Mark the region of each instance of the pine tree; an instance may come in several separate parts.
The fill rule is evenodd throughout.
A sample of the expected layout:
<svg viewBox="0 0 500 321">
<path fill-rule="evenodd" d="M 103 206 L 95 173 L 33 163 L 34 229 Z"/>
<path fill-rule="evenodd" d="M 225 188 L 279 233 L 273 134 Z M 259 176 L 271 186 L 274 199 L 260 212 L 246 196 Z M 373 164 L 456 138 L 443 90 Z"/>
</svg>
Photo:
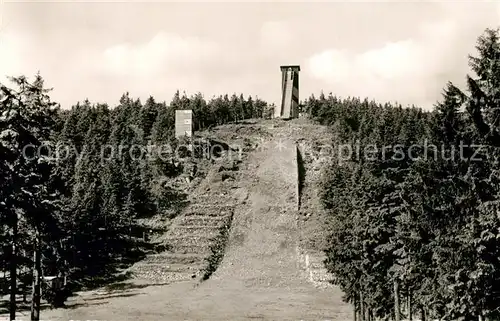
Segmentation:
<svg viewBox="0 0 500 321">
<path fill-rule="evenodd" d="M 4 198 L 0 201 L 3 205 L 7 219 L 7 223 L 11 230 L 10 277 L 11 277 L 10 318 L 15 320 L 16 308 L 15 296 L 17 292 L 17 273 L 19 258 L 19 237 L 21 222 L 25 221 L 34 238 L 35 258 L 40 258 L 41 233 L 56 233 L 57 226 L 52 215 L 55 204 L 55 193 L 51 188 L 50 180 L 53 166 L 49 160 L 50 155 L 40 153 L 41 147 L 48 143 L 54 128 L 55 104 L 51 102 L 47 93 L 51 90 L 45 89 L 42 77 L 38 74 L 32 84 L 25 77 L 9 78 L 17 89 L 10 89 L 2 85 L 1 127 L 0 144 L 6 156 L 7 165 L 3 167 L 4 171 L 8 169 L 4 186 L 9 192 L 2 192 Z M 40 307 L 40 281 L 41 269 L 40 264 L 35 264 L 33 274 L 32 320 L 38 320 Z"/>
</svg>

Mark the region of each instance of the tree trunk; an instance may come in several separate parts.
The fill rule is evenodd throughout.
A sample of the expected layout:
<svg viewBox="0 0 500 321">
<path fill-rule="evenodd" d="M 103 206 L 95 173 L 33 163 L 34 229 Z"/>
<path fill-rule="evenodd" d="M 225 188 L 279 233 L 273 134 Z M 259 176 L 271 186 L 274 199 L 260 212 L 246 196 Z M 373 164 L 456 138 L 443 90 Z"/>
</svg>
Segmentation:
<svg viewBox="0 0 500 321">
<path fill-rule="evenodd" d="M 9 303 L 10 320 L 12 321 L 16 320 L 16 304 L 17 282 L 17 249 L 18 227 L 18 218 L 17 213 L 14 216 L 14 220 L 12 230 L 11 250 L 10 271 L 10 305 Z"/>
<path fill-rule="evenodd" d="M 408 297 L 408 320 L 411 321 L 412 321 L 412 295 L 411 290 L 409 290 Z"/>
<path fill-rule="evenodd" d="M 25 303 L 27 303 L 27 295 L 26 291 L 27 285 L 25 282 L 22 282 L 21 286 L 18 286 L 18 289 L 19 287 L 22 294 L 23 305 Z M 18 272 L 18 274 L 19 278 L 24 279 L 24 277 L 28 271 L 29 269 L 23 265 L 24 266 L 21 266 Z M 27 257 L 26 252 L 25 250 L 21 249 L 21 257 Z"/>
<path fill-rule="evenodd" d="M 360 292 L 360 321 L 365 321 L 365 312 L 363 292 L 361 290 Z"/>
<path fill-rule="evenodd" d="M 421 310 L 421 321 L 426 321 L 426 314 L 425 309 L 422 305 Z"/>
<path fill-rule="evenodd" d="M 76 246 L 75 237 L 73 233 L 72 238 L 72 252 L 73 262 L 73 266 L 76 266 L 77 262 L 76 250 Z"/>
<path fill-rule="evenodd" d="M 35 234 L 34 255 L 33 280 L 32 292 L 31 307 L 31 321 L 39 321 L 40 315 L 40 289 L 41 267 L 40 242 L 40 238 L 38 229 Z"/>
<path fill-rule="evenodd" d="M 355 294 L 353 304 L 353 317 L 354 321 L 357 321 L 357 298 Z"/>
<path fill-rule="evenodd" d="M 394 282 L 394 309 L 395 321 L 400 321 L 401 319 L 400 312 L 399 293 L 399 283 L 397 279 L 395 279 Z"/>
</svg>

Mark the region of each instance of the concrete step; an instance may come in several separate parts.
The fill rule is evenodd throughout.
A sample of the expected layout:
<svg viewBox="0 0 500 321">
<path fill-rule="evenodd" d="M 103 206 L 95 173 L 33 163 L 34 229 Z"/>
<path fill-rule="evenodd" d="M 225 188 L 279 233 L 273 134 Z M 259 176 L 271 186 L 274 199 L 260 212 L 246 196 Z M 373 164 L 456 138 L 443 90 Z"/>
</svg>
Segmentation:
<svg viewBox="0 0 500 321">
<path fill-rule="evenodd" d="M 185 264 L 179 263 L 175 264 L 155 263 L 143 261 L 135 264 L 133 268 L 135 270 L 142 270 L 149 269 L 160 270 L 164 272 L 189 272 L 193 273 L 202 270 L 206 265 L 201 263 L 193 264 Z"/>
<path fill-rule="evenodd" d="M 176 243 L 172 244 L 167 244 L 168 251 L 172 253 L 189 254 L 195 253 L 198 254 L 204 254 L 208 255 L 211 251 L 210 250 L 210 243 L 196 244 L 183 244 Z"/>
<path fill-rule="evenodd" d="M 196 210 L 206 208 L 216 208 L 233 207 L 237 205 L 237 204 L 236 200 L 231 200 L 227 201 L 225 200 L 217 199 L 209 202 L 207 201 L 197 201 L 189 205 L 188 209 L 192 209 Z"/>
<path fill-rule="evenodd" d="M 184 237 L 182 238 L 197 237 L 214 238 L 220 235 L 220 228 L 198 228 L 200 229 L 192 228 L 184 228 L 181 226 L 171 229 L 166 235 L 164 239 L 179 238 Z"/>
<path fill-rule="evenodd" d="M 310 262 L 309 265 L 310 268 L 313 269 L 325 269 L 325 267 L 323 263 L 321 262 Z"/>
<path fill-rule="evenodd" d="M 138 270 L 133 272 L 134 278 L 141 280 L 146 280 L 164 282 L 178 282 L 196 280 L 202 274 L 199 272 L 165 272 L 161 270 Z"/>
<path fill-rule="evenodd" d="M 176 220 L 175 225 L 176 226 L 215 226 L 219 227 L 229 222 L 229 217 L 211 216 L 213 217 L 207 216 L 190 216 L 188 217 L 182 217 L 178 219 L 180 220 Z"/>
<path fill-rule="evenodd" d="M 187 254 L 176 253 L 166 252 L 162 252 L 164 253 L 148 255 L 144 261 L 151 263 L 160 263 L 168 265 L 175 264 L 194 264 L 194 265 L 203 263 L 206 256 L 202 254 L 193 253 Z"/>
<path fill-rule="evenodd" d="M 210 242 L 215 238 L 211 236 L 201 235 L 187 235 L 185 236 L 172 236 L 164 238 L 164 243 L 169 244 L 175 243 L 188 244 L 195 244 L 206 243 Z"/>
<path fill-rule="evenodd" d="M 221 224 L 217 225 L 179 225 L 175 224 L 177 225 L 171 227 L 167 234 L 167 238 L 169 236 L 183 236 L 196 235 L 199 233 L 200 235 L 204 235 L 203 231 L 204 232 L 219 232 L 220 227 L 222 226 Z"/>
<path fill-rule="evenodd" d="M 226 202 L 234 199 L 233 198 L 232 196 L 227 194 L 223 195 L 217 194 L 205 194 L 203 195 L 198 195 L 190 200 L 193 203 L 217 203 Z"/>
<path fill-rule="evenodd" d="M 328 270 L 325 268 L 318 268 L 316 269 L 311 269 L 312 272 L 318 274 L 329 274 Z"/>
<path fill-rule="evenodd" d="M 180 221 L 195 222 L 198 220 L 205 220 L 208 222 L 215 222 L 224 221 L 224 220 L 229 218 L 229 217 L 230 212 L 225 215 L 214 215 L 194 214 L 186 216 L 182 216 L 178 217 L 179 222 Z M 199 224 L 194 224 L 197 225 Z"/>
<path fill-rule="evenodd" d="M 312 277 L 314 281 L 324 282 L 328 282 L 329 281 L 334 280 L 334 279 L 333 275 L 329 274 L 326 270 L 311 270 Z"/>
<path fill-rule="evenodd" d="M 184 217 L 201 215 L 204 216 L 212 216 L 216 217 L 221 216 L 229 216 L 232 212 L 234 208 L 233 206 L 218 206 L 220 207 L 205 206 L 198 204 L 197 205 L 189 207 L 184 213 L 182 216 Z"/>
<path fill-rule="evenodd" d="M 217 207 L 230 206 L 234 206 L 236 202 L 234 199 L 223 199 L 215 197 L 211 199 L 198 199 L 191 202 L 188 208 L 193 208 L 197 209 L 201 207 L 210 207 L 212 208 Z"/>
<path fill-rule="evenodd" d="M 324 267 L 324 263 L 325 257 L 321 256 L 319 257 L 310 255 L 309 258 L 309 264 L 312 265 L 323 265 Z"/>
</svg>

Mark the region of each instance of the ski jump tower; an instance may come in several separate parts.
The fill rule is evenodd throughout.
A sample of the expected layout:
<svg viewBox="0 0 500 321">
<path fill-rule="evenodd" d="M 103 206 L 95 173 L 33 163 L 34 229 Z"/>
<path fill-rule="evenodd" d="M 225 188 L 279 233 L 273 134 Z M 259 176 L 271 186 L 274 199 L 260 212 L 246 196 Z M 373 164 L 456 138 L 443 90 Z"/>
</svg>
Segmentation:
<svg viewBox="0 0 500 321">
<path fill-rule="evenodd" d="M 280 106 L 276 106 L 274 117 L 277 118 L 289 119 L 298 117 L 299 112 L 298 108 L 299 104 L 299 79 L 300 65 L 287 65 L 285 66 L 280 66 L 282 74 L 282 89 L 281 102 Z"/>
</svg>

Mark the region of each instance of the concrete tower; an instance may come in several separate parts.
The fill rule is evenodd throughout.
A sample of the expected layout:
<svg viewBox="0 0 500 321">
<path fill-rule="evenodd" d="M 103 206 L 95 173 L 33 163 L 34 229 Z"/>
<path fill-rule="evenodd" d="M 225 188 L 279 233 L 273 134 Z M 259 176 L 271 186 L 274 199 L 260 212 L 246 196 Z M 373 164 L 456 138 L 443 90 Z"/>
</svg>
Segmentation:
<svg viewBox="0 0 500 321">
<path fill-rule="evenodd" d="M 299 109 L 298 111 L 299 101 L 299 76 L 300 66 L 296 65 L 289 65 L 285 66 L 280 66 L 282 74 L 282 89 L 281 104 L 276 108 L 274 117 L 287 119 L 294 118 L 298 117 Z"/>
</svg>

